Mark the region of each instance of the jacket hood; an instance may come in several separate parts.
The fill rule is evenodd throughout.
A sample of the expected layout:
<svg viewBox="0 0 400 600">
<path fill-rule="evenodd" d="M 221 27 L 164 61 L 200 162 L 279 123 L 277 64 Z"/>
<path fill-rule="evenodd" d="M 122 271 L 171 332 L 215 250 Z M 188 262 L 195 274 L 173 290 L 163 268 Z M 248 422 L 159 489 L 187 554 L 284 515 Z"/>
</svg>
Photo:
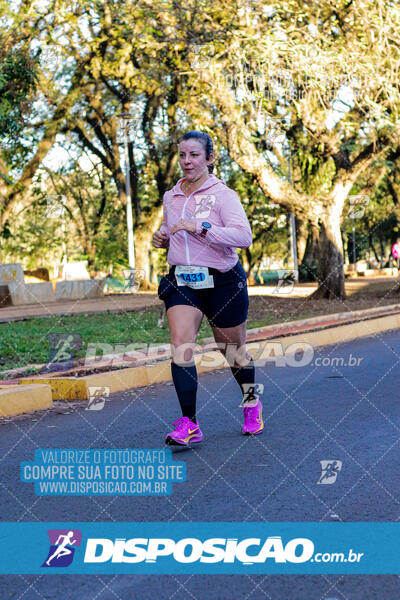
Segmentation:
<svg viewBox="0 0 400 600">
<path fill-rule="evenodd" d="M 203 190 L 207 190 L 217 185 L 222 185 L 225 187 L 227 185 L 213 174 L 209 174 L 208 178 L 195 192 L 199 192 Z M 184 195 L 180 187 L 181 182 L 186 178 L 182 177 L 178 181 L 169 191 L 170 193 Z"/>
</svg>

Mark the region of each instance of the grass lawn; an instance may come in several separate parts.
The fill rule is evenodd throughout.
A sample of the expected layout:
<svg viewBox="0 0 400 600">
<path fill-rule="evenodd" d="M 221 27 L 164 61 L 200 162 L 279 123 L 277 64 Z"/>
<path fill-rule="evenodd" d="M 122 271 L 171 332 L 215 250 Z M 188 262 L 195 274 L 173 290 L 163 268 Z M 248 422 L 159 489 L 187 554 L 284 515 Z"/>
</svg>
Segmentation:
<svg viewBox="0 0 400 600">
<path fill-rule="evenodd" d="M 148 309 L 122 313 L 76 314 L 69 316 L 58 315 L 47 318 L 32 318 L 22 321 L 0 323 L 0 375 L 10 369 L 49 362 L 49 342 L 47 338 L 48 334 L 80 334 L 82 341 L 82 348 L 76 352 L 76 358 L 84 358 L 88 343 L 119 344 L 141 343 L 153 345 L 170 341 L 167 323 L 164 328 L 156 327 L 160 309 L 153 307 Z M 328 314 L 368 308 L 381 305 L 399 303 L 400 295 L 393 291 L 394 282 L 381 282 L 368 285 L 361 289 L 351 289 L 353 286 L 350 281 L 347 300 L 316 300 L 309 298 L 297 298 L 262 296 L 251 296 L 248 319 L 248 329 L 276 323 L 292 321 L 323 314 Z M 212 336 L 212 332 L 205 318 L 199 333 L 198 339 Z M 119 352 L 110 348 L 109 352 Z"/>
<path fill-rule="evenodd" d="M 169 335 L 167 321 L 164 328 L 156 327 L 160 310 L 150 310 L 133 312 L 121 314 L 110 313 L 92 314 L 79 314 L 68 316 L 55 316 L 47 318 L 33 318 L 21 321 L 0 324 L 0 374 L 9 369 L 26 366 L 30 364 L 43 364 L 49 360 L 49 342 L 47 338 L 48 334 L 80 334 L 82 341 L 82 348 L 76 352 L 76 358 L 84 358 L 86 351 L 87 343 L 119 344 L 140 343 L 152 345 L 169 342 Z M 200 329 L 198 339 L 212 336 L 212 331 L 206 319 L 204 319 Z M 266 323 L 259 320 L 249 323 L 249 327 L 256 327 Z"/>
</svg>

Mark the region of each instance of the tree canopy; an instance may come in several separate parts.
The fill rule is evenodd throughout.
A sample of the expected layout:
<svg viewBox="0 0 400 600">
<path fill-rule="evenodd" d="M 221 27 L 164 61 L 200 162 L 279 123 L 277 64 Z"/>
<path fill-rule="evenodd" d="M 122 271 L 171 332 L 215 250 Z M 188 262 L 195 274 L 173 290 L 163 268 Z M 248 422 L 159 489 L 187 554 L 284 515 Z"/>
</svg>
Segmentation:
<svg viewBox="0 0 400 600">
<path fill-rule="evenodd" d="M 398 201 L 399 117 L 399 41 L 400 8 L 398 2 L 359 0 L 322 1 L 317 5 L 299 0 L 268 1 L 236 0 L 165 0 L 155 3 L 149 0 L 76 0 L 71 4 L 56 0 L 36 2 L 20 1 L 18 13 L 13 13 L 7 1 L 0 6 L 8 21 L 0 30 L 9 45 L 18 32 L 15 54 L 2 55 L 0 78 L 5 94 L 0 106 L 3 145 L 0 158 L 2 211 L 0 225 L 6 232 L 16 206 L 29 200 L 46 157 L 53 148 L 66 148 L 74 160 L 45 179 L 48 193 L 57 195 L 56 186 L 63 188 L 71 204 L 70 212 L 82 249 L 94 263 L 104 225 L 116 210 L 122 232 L 126 202 L 119 113 L 132 113 L 128 146 L 130 187 L 132 191 L 137 265 L 149 274 L 151 258 L 150 237 L 161 216 L 162 195 L 178 178 L 177 142 L 186 129 L 200 129 L 210 134 L 216 144 L 218 174 L 252 198 L 247 210 L 256 228 L 256 241 L 247 258 L 249 265 L 260 260 L 277 232 L 269 225 L 283 213 L 296 213 L 299 253 L 302 257 L 311 238 L 318 247 L 318 296 L 344 297 L 342 230 L 346 222 L 350 195 L 368 193 L 380 206 Z M 84 177 L 78 160 L 88 154 L 93 165 Z M 94 190 L 83 201 L 90 179 Z M 289 155 L 292 167 L 292 179 L 288 175 Z"/>
</svg>

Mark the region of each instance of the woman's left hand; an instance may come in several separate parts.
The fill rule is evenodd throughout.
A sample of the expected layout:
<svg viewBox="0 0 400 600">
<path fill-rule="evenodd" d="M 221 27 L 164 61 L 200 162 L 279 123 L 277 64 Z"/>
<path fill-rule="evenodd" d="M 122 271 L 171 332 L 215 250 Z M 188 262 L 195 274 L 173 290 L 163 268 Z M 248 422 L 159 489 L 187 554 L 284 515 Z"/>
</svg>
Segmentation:
<svg viewBox="0 0 400 600">
<path fill-rule="evenodd" d="M 170 230 L 170 235 L 174 235 L 177 231 L 184 230 L 194 233 L 196 232 L 196 222 L 183 219 L 181 219 L 175 223 Z"/>
</svg>

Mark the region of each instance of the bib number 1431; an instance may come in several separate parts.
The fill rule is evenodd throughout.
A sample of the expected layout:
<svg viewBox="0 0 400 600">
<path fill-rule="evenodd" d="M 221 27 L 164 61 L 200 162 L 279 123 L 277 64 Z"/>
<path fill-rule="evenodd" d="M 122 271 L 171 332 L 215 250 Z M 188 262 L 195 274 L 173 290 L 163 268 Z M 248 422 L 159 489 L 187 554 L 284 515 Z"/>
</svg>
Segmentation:
<svg viewBox="0 0 400 600">
<path fill-rule="evenodd" d="M 214 288 L 213 276 L 209 274 L 208 267 L 177 266 L 175 267 L 175 275 L 178 286 L 182 286 L 185 285 L 194 289 Z"/>
</svg>

